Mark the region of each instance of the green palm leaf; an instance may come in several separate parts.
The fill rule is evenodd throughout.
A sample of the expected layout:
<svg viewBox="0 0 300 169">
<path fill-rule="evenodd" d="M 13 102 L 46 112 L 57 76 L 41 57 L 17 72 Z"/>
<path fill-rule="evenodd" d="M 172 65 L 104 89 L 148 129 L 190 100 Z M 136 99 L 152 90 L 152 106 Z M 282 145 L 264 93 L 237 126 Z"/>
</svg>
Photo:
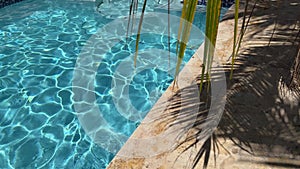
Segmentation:
<svg viewBox="0 0 300 169">
<path fill-rule="evenodd" d="M 182 62 L 187 44 L 190 34 L 191 29 L 195 14 L 196 10 L 196 5 L 197 7 L 198 0 L 192 0 L 188 1 L 186 0 L 183 5 L 182 14 L 179 28 L 178 33 L 178 39 L 180 39 L 180 41 L 181 42 L 177 43 L 177 50 L 176 48 L 177 55 L 177 59 L 175 77 L 175 82 L 176 82 L 178 74 L 179 74 L 180 66 Z"/>
<path fill-rule="evenodd" d="M 138 48 L 140 37 L 141 30 L 144 16 L 144 13 L 146 8 L 147 0 L 144 0 L 142 11 L 141 16 L 139 23 L 137 36 L 136 41 L 136 50 L 134 58 L 134 65 L 136 68 L 136 64 L 138 53 Z"/>
<path fill-rule="evenodd" d="M 207 5 L 206 14 L 206 26 L 205 35 L 206 35 L 204 47 L 204 56 L 203 60 L 201 78 L 200 89 L 200 93 L 201 93 L 203 86 L 204 80 L 208 81 L 208 87 L 209 85 L 210 77 L 210 73 L 213 61 L 215 44 L 216 44 L 217 34 L 221 8 L 221 0 L 209 0 Z M 206 80 L 205 78 L 205 74 L 206 76 Z"/>
<path fill-rule="evenodd" d="M 232 64 L 231 70 L 230 79 L 232 79 L 233 71 L 233 67 L 235 62 L 236 52 L 237 38 L 238 22 L 239 6 L 239 0 L 236 0 L 235 3 L 235 15 L 234 30 L 234 39 L 233 46 L 232 59 L 231 66 Z"/>
</svg>

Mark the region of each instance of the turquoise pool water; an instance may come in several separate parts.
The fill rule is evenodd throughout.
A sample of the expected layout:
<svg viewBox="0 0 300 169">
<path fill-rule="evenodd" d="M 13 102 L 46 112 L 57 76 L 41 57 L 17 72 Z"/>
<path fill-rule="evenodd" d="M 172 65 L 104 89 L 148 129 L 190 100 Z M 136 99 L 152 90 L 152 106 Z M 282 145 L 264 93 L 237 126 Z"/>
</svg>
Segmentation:
<svg viewBox="0 0 300 169">
<path fill-rule="evenodd" d="M 122 10 L 118 13 L 104 12 L 100 13 L 95 11 L 95 2 L 68 0 L 64 1 L 54 0 L 50 1 L 32 0 L 26 0 L 19 3 L 0 9 L 0 128 L 0 168 L 94 168 L 98 169 L 105 168 L 113 158 L 116 152 L 111 152 L 95 143 L 90 139 L 81 126 L 74 109 L 72 81 L 75 64 L 78 56 L 88 40 L 100 28 L 122 14 Z M 126 136 L 124 140 L 119 140 L 119 149 L 140 123 L 140 120 L 134 121 L 128 119 L 115 107 L 111 91 L 112 76 L 120 63 L 134 53 L 134 45 L 124 46 L 125 41 L 121 41 L 109 51 L 98 66 L 95 84 L 96 100 L 103 117 L 109 124 L 112 131 Z M 156 68 L 144 70 L 134 77 L 129 87 L 130 95 L 129 99 L 132 100 L 132 105 L 143 113 L 139 116 L 144 117 L 159 97 L 173 80 L 168 72 Z M 143 43 L 139 49 L 156 48 L 167 51 L 167 37 L 157 34 L 142 34 Z M 198 12 L 194 24 L 204 31 L 204 12 Z M 196 48 L 189 48 L 186 53 L 185 62 L 189 60 Z M 156 9 L 150 4 L 151 11 L 165 12 L 165 9 Z M 172 52 L 175 52 L 176 41 L 172 39 Z M 150 97 L 152 90 L 156 93 L 155 97 Z M 180 11 L 174 11 L 173 15 L 180 15 Z M 134 44 L 134 36 L 128 43 Z M 128 8 L 121 5 L 115 8 Z"/>
</svg>

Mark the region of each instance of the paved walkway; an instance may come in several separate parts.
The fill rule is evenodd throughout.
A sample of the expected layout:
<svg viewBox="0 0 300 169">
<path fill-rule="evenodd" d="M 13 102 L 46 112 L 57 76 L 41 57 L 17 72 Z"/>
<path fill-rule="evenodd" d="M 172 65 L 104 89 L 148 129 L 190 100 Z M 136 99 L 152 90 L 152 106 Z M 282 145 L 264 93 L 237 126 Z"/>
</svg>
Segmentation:
<svg viewBox="0 0 300 169">
<path fill-rule="evenodd" d="M 300 168 L 300 123 L 299 119 L 300 109 L 299 105 L 300 100 L 295 93 L 288 88 L 291 78 L 291 68 L 293 67 L 299 48 L 300 37 L 299 33 L 300 29 L 300 1 L 296 0 L 266 1 L 267 0 L 258 2 L 252 17 L 236 64 L 236 68 L 234 78 L 229 84 L 226 109 L 218 130 L 217 135 L 222 145 L 229 151 L 221 150 L 217 160 L 217 168 L 268 168 L 272 169 L 277 168 Z M 210 162 L 209 168 L 215 168 Z"/>
</svg>

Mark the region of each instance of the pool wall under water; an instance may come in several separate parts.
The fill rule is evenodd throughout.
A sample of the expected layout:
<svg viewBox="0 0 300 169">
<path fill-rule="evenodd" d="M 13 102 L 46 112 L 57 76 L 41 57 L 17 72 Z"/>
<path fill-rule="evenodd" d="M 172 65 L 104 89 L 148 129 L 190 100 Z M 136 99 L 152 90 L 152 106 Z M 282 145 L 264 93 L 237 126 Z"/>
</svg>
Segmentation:
<svg viewBox="0 0 300 169">
<path fill-rule="evenodd" d="M 9 5 L 22 1 L 23 0 L 0 0 L 0 8 L 2 8 Z"/>
</svg>

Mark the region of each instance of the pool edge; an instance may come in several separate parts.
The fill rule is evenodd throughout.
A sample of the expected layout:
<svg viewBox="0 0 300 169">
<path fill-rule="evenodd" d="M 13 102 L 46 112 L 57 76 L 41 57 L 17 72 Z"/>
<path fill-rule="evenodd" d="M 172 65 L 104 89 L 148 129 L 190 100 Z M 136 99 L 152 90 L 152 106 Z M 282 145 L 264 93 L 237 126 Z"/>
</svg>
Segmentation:
<svg viewBox="0 0 300 169">
<path fill-rule="evenodd" d="M 169 99 L 172 94 L 171 87 L 169 87 L 150 111 L 147 115 L 144 120 L 140 125 L 134 132 L 127 141 L 121 149 L 109 164 L 108 169 L 123 168 L 174 168 L 175 160 L 176 160 L 176 168 L 183 168 L 187 167 L 190 158 L 187 153 L 179 158 L 176 159 L 179 154 L 181 147 L 165 152 L 160 152 L 159 148 L 165 145 L 157 145 L 157 154 L 148 158 L 142 157 L 129 157 L 124 156 L 124 153 L 128 152 L 129 156 L 135 155 L 130 152 L 130 150 L 137 148 L 132 146 L 137 139 L 150 138 L 154 138 L 158 135 L 165 130 L 163 126 L 155 121 L 149 122 L 143 122 L 146 120 L 153 119 L 158 116 L 162 115 L 163 111 L 159 111 L 159 106 Z M 232 52 L 233 37 L 234 17 L 230 17 L 234 12 L 234 5 L 228 9 L 219 25 L 219 29 L 218 34 L 216 48 L 216 55 L 219 59 L 221 63 L 225 63 L 229 59 Z M 204 43 L 198 49 L 190 60 L 180 73 L 179 78 L 180 86 L 184 87 L 191 83 L 194 78 L 198 76 L 201 71 L 201 63 L 199 58 L 203 56 L 203 51 Z M 144 149 L 145 152 L 149 151 L 148 147 Z M 153 147 L 151 147 L 151 151 L 153 151 Z"/>
</svg>

